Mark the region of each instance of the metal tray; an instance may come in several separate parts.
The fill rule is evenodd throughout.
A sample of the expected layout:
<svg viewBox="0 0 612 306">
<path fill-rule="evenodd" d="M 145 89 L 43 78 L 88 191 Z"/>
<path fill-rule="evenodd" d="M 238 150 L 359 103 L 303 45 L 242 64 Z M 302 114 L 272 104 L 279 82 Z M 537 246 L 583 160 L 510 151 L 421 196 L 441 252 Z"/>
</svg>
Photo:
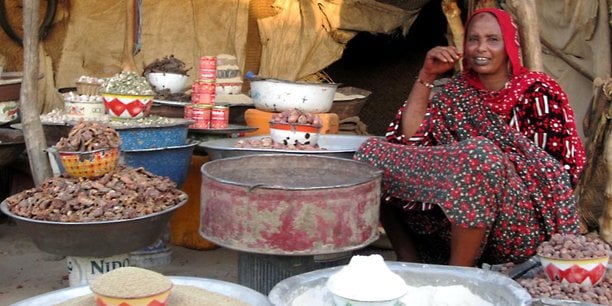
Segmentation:
<svg viewBox="0 0 612 306">
<path fill-rule="evenodd" d="M 320 134 L 318 142 L 319 146 L 326 150 L 300 150 L 278 149 L 254 148 L 237 148 L 236 143 L 241 140 L 259 139 L 265 137 L 269 137 L 269 135 L 263 135 L 239 138 L 233 138 L 219 139 L 201 142 L 198 146 L 206 151 L 211 160 L 249 155 L 264 154 L 304 154 L 315 155 L 332 156 L 352 159 L 355 152 L 370 136 L 335 134 Z"/>
<path fill-rule="evenodd" d="M 243 133 L 256 131 L 259 128 L 243 125 L 233 124 L 229 124 L 227 128 L 189 128 L 189 134 L 200 135 L 206 135 L 210 134 L 221 135 L 239 133 Z"/>
<path fill-rule="evenodd" d="M 432 285 L 437 286 L 464 285 L 475 294 L 497 306 L 523 306 L 531 305 L 531 297 L 525 288 L 510 278 L 496 272 L 474 268 L 422 264 L 395 262 L 391 261 L 386 264 L 391 270 L 399 275 L 411 286 L 417 286 Z M 268 296 L 271 303 L 277 306 L 291 306 L 295 299 L 309 290 L 318 290 L 313 296 L 319 297 L 322 301 L 316 305 L 325 305 L 326 301 L 331 301 L 331 293 L 326 289 L 325 284 L 328 278 L 343 267 L 339 266 L 314 271 L 290 277 L 278 283 L 270 292 Z"/>
<path fill-rule="evenodd" d="M 173 276 L 169 276 L 170 280 L 177 285 L 186 285 L 193 286 L 213 292 L 221 294 L 240 300 L 248 305 L 259 306 L 266 306 L 271 305 L 266 296 L 252 289 L 236 284 L 229 282 L 211 279 L 193 277 Z M 12 306 L 28 306 L 53 305 L 71 300 L 71 299 L 87 295 L 92 293 L 88 285 L 62 289 L 43 294 L 12 304 Z"/>
</svg>

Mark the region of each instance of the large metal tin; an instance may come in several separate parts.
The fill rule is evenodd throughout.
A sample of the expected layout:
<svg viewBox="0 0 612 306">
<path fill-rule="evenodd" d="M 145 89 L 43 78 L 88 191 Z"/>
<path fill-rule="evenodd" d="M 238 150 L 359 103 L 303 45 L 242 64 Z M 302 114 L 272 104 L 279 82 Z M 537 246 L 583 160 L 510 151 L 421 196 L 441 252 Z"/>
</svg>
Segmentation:
<svg viewBox="0 0 612 306">
<path fill-rule="evenodd" d="M 467 287 L 470 291 L 496 306 L 524 306 L 531 305 L 531 297 L 527 291 L 512 279 L 500 273 L 482 269 L 461 267 L 395 262 L 386 262 L 389 268 L 404 279 L 409 286 L 423 286 L 427 285 L 436 286 L 462 285 Z M 325 284 L 328 278 L 342 267 L 338 266 L 305 273 L 288 278 L 278 283 L 270 292 L 268 296 L 271 303 L 276 306 L 291 306 L 298 297 L 310 290 L 314 290 L 313 295 L 318 297 L 322 300 L 314 305 L 332 305 L 331 294 L 326 288 Z"/>
<path fill-rule="evenodd" d="M 299 155 L 267 154 L 236 157 L 211 161 L 202 166 L 201 205 L 201 219 L 200 232 L 203 237 L 221 246 L 253 253 L 280 255 L 313 255 L 343 252 L 364 247 L 378 238 L 378 225 L 381 185 L 381 172 L 368 164 L 352 160 L 334 157 Z"/>
<path fill-rule="evenodd" d="M 228 296 L 253 306 L 266 306 L 271 305 L 266 296 L 249 288 L 229 282 L 211 279 L 193 277 L 173 276 L 169 276 L 170 280 L 176 285 L 192 286 Z M 11 306 L 28 306 L 51 305 L 70 301 L 72 299 L 88 295 L 93 293 L 87 285 L 82 286 L 57 290 L 20 301 Z"/>
<path fill-rule="evenodd" d="M 183 193 L 179 204 L 163 211 L 136 218 L 112 221 L 86 222 L 57 222 L 36 220 L 15 215 L 9 210 L 5 200 L 0 205 L 0 210 L 15 220 L 18 226 L 22 228 L 40 250 L 50 253 L 69 256 L 92 257 L 107 257 L 126 253 L 140 249 L 150 245 L 158 239 L 167 225 L 174 211 L 187 202 L 187 195 Z"/>
<path fill-rule="evenodd" d="M 334 134 L 333 134 L 319 134 L 318 144 L 323 150 L 298 150 L 282 149 L 260 148 L 237 148 L 236 143 L 241 140 L 246 141 L 256 139 L 260 139 L 268 135 L 253 136 L 240 138 L 228 138 L 205 141 L 200 143 L 199 147 L 204 149 L 211 159 L 213 160 L 231 157 L 265 154 L 304 154 L 322 156 L 332 156 L 352 159 L 355 152 L 366 140 L 372 136 Z"/>
</svg>

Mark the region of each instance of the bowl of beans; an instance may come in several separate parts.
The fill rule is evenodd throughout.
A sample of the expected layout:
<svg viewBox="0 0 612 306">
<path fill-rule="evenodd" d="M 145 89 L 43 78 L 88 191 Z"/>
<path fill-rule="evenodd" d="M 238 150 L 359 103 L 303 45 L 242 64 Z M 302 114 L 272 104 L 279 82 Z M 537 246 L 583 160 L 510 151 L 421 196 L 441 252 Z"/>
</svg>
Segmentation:
<svg viewBox="0 0 612 306">
<path fill-rule="evenodd" d="M 610 246 L 599 238 L 583 235 L 563 234 L 554 234 L 551 239 L 541 244 L 538 248 L 538 254 L 545 274 L 550 281 L 559 282 L 563 284 L 569 284 L 574 283 L 584 286 L 592 286 L 598 284 L 605 276 L 608 264 L 610 251 Z"/>
</svg>

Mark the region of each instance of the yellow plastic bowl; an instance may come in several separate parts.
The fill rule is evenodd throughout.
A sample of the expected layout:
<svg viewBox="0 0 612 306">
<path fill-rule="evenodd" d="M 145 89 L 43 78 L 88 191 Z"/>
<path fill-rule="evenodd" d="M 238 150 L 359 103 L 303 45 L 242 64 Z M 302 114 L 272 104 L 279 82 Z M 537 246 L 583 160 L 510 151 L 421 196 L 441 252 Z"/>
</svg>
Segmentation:
<svg viewBox="0 0 612 306">
<path fill-rule="evenodd" d="M 59 151 L 60 160 L 65 172 L 74 177 L 79 177 L 92 178 L 101 176 L 115 169 L 119 159 L 119 148 L 106 148 L 90 151 L 79 152 L 65 151 Z"/>
</svg>

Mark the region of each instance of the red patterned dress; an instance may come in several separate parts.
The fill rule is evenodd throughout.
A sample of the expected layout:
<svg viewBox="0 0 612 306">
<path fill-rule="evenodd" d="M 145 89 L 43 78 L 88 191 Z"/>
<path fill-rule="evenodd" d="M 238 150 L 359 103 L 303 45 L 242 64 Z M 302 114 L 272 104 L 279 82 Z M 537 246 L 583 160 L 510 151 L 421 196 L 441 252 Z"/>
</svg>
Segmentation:
<svg viewBox="0 0 612 306">
<path fill-rule="evenodd" d="M 520 69 L 509 81 L 504 89 L 496 92 L 489 92 L 473 84 L 476 76 L 469 72 L 457 75 L 431 100 L 427 114 L 415 136 L 405 139 L 400 127 L 402 107 L 389 127 L 386 139 L 372 138 L 365 142 L 355 154 L 355 159 L 367 162 L 384 171 L 383 179 L 384 205 L 400 205 L 403 209 L 405 224 L 416 238 L 417 248 L 426 262 L 445 264 L 450 256 L 450 224 L 468 228 L 486 228 L 486 239 L 482 245 L 480 261 L 489 263 L 520 262 L 535 254 L 538 245 L 555 233 L 578 233 L 579 221 L 573 188 L 577 182 L 585 160 L 584 150 L 575 128 L 574 116 L 566 95 L 557 83 L 545 74 Z"/>
</svg>

